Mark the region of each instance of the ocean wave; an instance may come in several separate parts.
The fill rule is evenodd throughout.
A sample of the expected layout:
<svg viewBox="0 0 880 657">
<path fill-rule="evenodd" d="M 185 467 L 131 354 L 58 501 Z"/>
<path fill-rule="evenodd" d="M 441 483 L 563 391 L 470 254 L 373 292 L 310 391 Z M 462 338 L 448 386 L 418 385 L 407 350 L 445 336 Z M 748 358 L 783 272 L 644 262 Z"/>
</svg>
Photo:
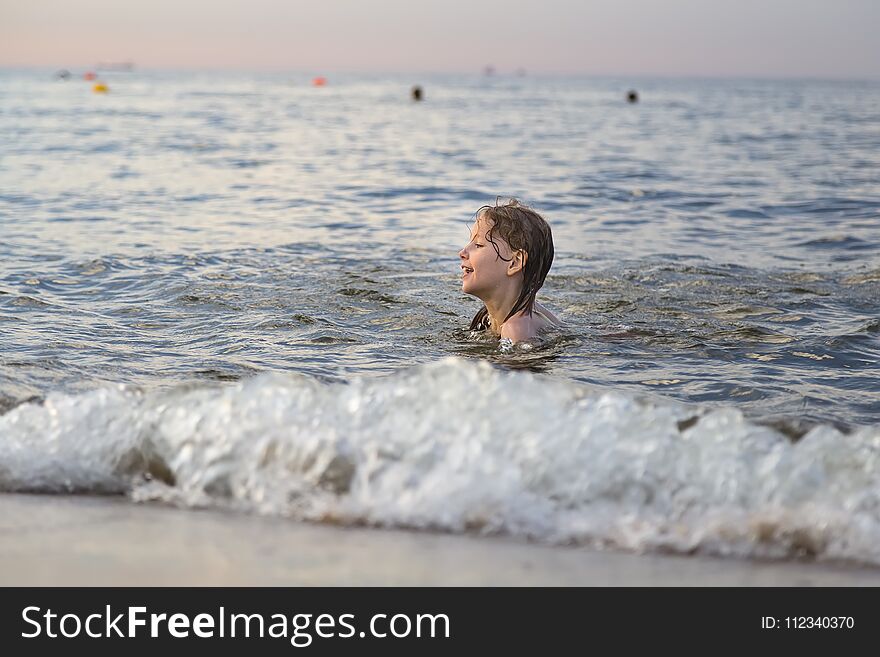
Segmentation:
<svg viewBox="0 0 880 657">
<path fill-rule="evenodd" d="M 864 427 L 844 435 L 831 426 L 816 426 L 795 441 L 773 428 L 751 422 L 734 408 L 704 408 L 651 397 L 638 397 L 529 373 L 503 371 L 479 361 L 449 358 L 386 376 L 357 378 L 347 383 L 325 383 L 304 375 L 266 373 L 225 386 L 185 386 L 148 392 L 129 386 L 112 386 L 74 395 L 50 393 L 43 402 L 23 403 L 0 417 L 0 491 L 123 493 L 138 501 L 157 500 L 185 507 L 214 507 L 321 522 L 519 536 L 551 543 L 757 557 L 803 557 L 880 564 L 880 427 Z"/>
</svg>

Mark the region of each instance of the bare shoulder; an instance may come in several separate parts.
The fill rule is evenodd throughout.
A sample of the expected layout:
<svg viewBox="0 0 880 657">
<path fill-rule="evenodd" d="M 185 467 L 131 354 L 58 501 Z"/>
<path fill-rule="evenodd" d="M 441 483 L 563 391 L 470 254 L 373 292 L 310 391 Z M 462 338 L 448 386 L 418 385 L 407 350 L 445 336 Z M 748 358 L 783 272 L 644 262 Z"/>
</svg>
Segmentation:
<svg viewBox="0 0 880 657">
<path fill-rule="evenodd" d="M 518 314 L 506 321 L 502 324 L 500 337 L 508 339 L 514 342 L 526 341 L 536 336 L 537 330 L 535 323 L 530 317 Z"/>
<path fill-rule="evenodd" d="M 558 318 L 545 308 L 536 303 L 534 307 L 534 311 L 530 316 L 524 312 L 518 313 L 502 324 L 500 337 L 509 339 L 514 342 L 527 341 L 537 337 L 545 330 L 555 326 L 562 326 L 561 322 Z"/>
<path fill-rule="evenodd" d="M 538 313 L 546 319 L 549 325 L 558 326 L 562 326 L 562 322 L 551 312 L 543 306 L 536 302 L 534 308 Z"/>
</svg>

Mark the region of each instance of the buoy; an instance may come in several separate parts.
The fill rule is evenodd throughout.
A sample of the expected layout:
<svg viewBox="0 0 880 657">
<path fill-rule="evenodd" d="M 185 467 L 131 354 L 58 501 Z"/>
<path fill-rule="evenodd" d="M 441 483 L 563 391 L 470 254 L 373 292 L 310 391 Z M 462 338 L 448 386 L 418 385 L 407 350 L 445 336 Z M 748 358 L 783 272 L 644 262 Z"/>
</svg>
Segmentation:
<svg viewBox="0 0 880 657">
<path fill-rule="evenodd" d="M 318 77 L 313 78 L 312 83 L 313 86 L 324 86 L 328 83 L 325 77 L 318 76 Z"/>
<path fill-rule="evenodd" d="M 421 101 L 423 98 L 423 92 L 421 86 L 417 85 L 412 87 L 411 94 L 413 101 Z"/>
<path fill-rule="evenodd" d="M 83 76 L 85 80 L 89 81 L 93 80 L 97 77 L 95 73 L 90 71 L 91 72 L 86 72 Z"/>
<path fill-rule="evenodd" d="M 106 84 L 100 82 L 96 82 L 93 87 L 93 92 L 98 93 L 106 93 L 110 90 Z"/>
</svg>

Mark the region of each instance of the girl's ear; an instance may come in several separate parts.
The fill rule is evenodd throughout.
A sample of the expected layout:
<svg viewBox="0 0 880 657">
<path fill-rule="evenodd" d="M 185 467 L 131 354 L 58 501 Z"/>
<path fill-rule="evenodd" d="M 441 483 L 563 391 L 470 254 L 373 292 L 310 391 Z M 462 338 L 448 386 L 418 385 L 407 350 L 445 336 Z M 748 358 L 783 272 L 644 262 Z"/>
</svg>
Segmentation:
<svg viewBox="0 0 880 657">
<path fill-rule="evenodd" d="M 508 269 L 508 275 L 513 275 L 523 270 L 528 259 L 528 253 L 521 248 L 513 253 Z"/>
</svg>

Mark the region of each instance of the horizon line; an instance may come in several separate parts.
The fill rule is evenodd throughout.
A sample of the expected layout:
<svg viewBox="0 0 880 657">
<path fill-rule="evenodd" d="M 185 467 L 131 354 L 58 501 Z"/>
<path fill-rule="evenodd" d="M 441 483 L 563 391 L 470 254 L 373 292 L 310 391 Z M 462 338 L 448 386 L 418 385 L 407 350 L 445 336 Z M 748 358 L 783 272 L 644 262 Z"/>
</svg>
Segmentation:
<svg viewBox="0 0 880 657">
<path fill-rule="evenodd" d="M 843 74 L 743 73 L 628 72 L 602 72 L 551 70 L 542 69 L 530 70 L 524 67 L 502 68 L 492 65 L 487 65 L 473 69 L 427 69 L 418 71 L 386 69 L 371 70 L 334 68 L 329 69 L 273 66 L 150 66 L 139 66 L 131 60 L 109 61 L 89 65 L 56 66 L 44 64 L 32 64 L 0 63 L 0 70 L 7 71 L 16 70 L 49 71 L 53 72 L 81 70 L 85 72 L 103 72 L 123 75 L 143 72 L 218 73 L 296 75 L 310 76 L 331 74 L 348 76 L 361 75 L 427 76 L 436 75 L 466 75 L 490 79 L 495 77 L 502 78 L 580 77 L 599 78 L 668 79 L 747 80 L 778 81 L 880 82 L 880 72 L 876 76 Z M 117 69 L 112 65 L 129 64 L 131 69 Z M 493 68 L 492 74 L 484 72 L 487 67 Z"/>
</svg>

